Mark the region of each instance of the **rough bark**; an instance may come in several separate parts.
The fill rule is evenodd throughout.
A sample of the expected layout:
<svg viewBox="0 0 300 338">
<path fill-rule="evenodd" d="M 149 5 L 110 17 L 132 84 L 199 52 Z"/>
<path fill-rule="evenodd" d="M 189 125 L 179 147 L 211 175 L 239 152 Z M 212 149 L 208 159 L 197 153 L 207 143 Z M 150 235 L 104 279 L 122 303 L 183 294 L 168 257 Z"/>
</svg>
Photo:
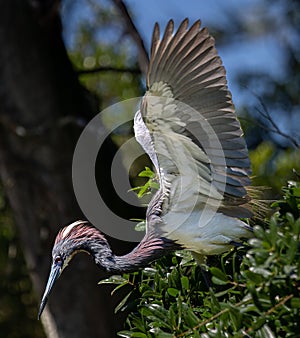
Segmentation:
<svg viewBox="0 0 300 338">
<path fill-rule="evenodd" d="M 61 124 L 62 119 L 67 116 L 91 116 L 93 108 L 84 91 L 80 86 L 67 56 L 61 36 L 61 29 L 59 16 L 54 5 L 45 12 L 32 6 L 39 3 L 20 0 L 0 0 L 0 166 L 0 175 L 14 215 L 30 273 L 38 296 L 42 293 L 48 276 L 51 248 L 55 234 L 60 226 L 82 216 L 75 199 L 71 179 L 71 164 L 73 150 L 80 131 L 75 126 Z M 104 275 L 94 266 L 89 257 L 79 254 L 72 263 L 76 268 L 66 270 L 54 289 L 50 299 L 48 309 L 42 317 L 48 337 L 114 337 L 116 330 L 120 328 L 113 314 L 113 303 L 108 288 L 98 286 L 97 283 Z M 110 156 L 109 144 L 106 150 Z"/>
</svg>

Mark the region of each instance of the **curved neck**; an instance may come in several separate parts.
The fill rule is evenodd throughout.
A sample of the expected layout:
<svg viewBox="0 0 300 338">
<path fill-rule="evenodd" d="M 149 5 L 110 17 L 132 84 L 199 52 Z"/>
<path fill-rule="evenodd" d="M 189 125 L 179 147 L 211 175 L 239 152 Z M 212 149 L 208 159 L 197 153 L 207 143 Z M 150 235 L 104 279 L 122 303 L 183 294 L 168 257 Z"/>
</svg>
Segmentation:
<svg viewBox="0 0 300 338">
<path fill-rule="evenodd" d="M 102 242 L 89 248 L 90 253 L 94 258 L 97 265 L 101 268 L 103 268 L 107 271 L 113 273 L 122 273 L 135 271 L 146 266 L 153 261 L 167 254 L 172 251 L 180 249 L 180 246 L 171 240 L 164 238 L 158 238 L 151 234 L 146 234 L 142 241 L 128 254 L 121 256 L 117 256 L 113 254 L 111 249 L 108 244 L 104 246 Z"/>
</svg>

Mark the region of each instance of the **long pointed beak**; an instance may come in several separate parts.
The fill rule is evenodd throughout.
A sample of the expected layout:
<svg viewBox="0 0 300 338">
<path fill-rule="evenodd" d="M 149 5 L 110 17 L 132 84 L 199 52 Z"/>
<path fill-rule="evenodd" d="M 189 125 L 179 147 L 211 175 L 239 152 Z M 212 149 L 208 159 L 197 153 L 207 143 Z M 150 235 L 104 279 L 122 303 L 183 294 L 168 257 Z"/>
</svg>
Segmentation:
<svg viewBox="0 0 300 338">
<path fill-rule="evenodd" d="M 47 284 L 42 298 L 38 314 L 38 321 L 44 309 L 48 299 L 48 297 L 53 286 L 55 282 L 59 277 L 61 272 L 61 266 L 53 264 L 51 268 L 51 269 Z"/>
</svg>

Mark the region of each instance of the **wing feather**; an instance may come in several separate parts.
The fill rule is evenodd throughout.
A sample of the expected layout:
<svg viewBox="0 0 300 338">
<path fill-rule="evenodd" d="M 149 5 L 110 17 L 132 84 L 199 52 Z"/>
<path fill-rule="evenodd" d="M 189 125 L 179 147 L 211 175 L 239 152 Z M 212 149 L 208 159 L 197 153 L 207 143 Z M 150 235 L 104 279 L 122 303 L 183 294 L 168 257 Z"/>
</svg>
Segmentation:
<svg viewBox="0 0 300 338">
<path fill-rule="evenodd" d="M 227 86 L 226 73 L 216 49 L 214 40 L 209 34 L 206 28 L 201 28 L 201 21 L 196 21 L 188 30 L 188 20 L 185 19 L 174 34 L 174 21 L 170 20 L 161 39 L 158 24 L 155 25 L 152 39 L 151 56 L 147 78 L 147 90 L 140 109 L 136 115 L 135 128 L 137 139 L 148 153 L 158 172 L 161 189 L 150 204 L 148 210 L 148 218 L 159 212 L 160 217 L 168 217 L 171 211 L 178 215 L 195 210 L 201 210 L 208 207 L 231 217 L 249 217 L 251 213 L 248 203 L 249 199 L 246 188 L 250 183 L 249 176 L 251 172 L 248 152 L 240 125 L 235 114 L 235 109 Z"/>
</svg>

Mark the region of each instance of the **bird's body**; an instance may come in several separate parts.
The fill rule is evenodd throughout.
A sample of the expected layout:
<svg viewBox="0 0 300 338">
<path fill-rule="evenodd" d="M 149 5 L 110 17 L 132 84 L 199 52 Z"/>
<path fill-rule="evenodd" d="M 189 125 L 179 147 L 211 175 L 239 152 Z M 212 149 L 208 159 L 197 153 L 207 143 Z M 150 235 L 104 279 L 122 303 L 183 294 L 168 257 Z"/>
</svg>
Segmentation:
<svg viewBox="0 0 300 338">
<path fill-rule="evenodd" d="M 174 35 L 173 21 L 169 22 L 161 40 L 158 25 L 154 29 L 147 83 L 147 91 L 134 120 L 135 137 L 149 156 L 159 177 L 160 188 L 149 204 L 146 215 L 146 233 L 144 238 L 132 252 L 124 256 L 115 256 L 103 234 L 96 228 L 83 221 L 75 222 L 60 231 L 56 238 L 53 250 L 53 263 L 49 279 L 42 302 L 39 314 L 40 316 L 54 282 L 73 255 L 80 251 L 88 252 L 94 259 L 96 264 L 105 270 L 115 273 L 135 270 L 145 266 L 155 259 L 171 251 L 179 249 L 187 249 L 199 255 L 219 254 L 227 250 L 242 239 L 251 236 L 251 228 L 238 218 L 251 216 L 251 210 L 247 188 L 250 184 L 249 176 L 251 172 L 247 149 L 227 85 L 225 71 L 214 45 L 214 41 L 205 28 L 201 30 L 199 20 L 188 30 L 188 21 L 184 20 Z"/>
</svg>

